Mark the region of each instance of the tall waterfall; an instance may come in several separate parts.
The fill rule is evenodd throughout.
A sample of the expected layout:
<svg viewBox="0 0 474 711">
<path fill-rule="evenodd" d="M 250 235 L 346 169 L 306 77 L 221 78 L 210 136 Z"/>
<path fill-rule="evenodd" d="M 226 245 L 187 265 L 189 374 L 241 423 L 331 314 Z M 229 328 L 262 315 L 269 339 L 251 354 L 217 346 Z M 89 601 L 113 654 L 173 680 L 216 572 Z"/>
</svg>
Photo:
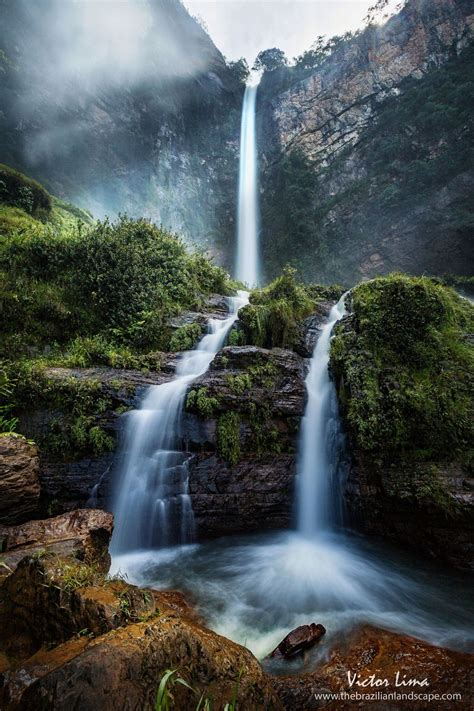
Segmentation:
<svg viewBox="0 0 474 711">
<path fill-rule="evenodd" d="M 237 318 L 238 310 L 248 302 L 247 292 L 240 292 L 237 297 L 229 298 L 230 314 L 225 320 L 212 319 L 209 324 L 209 332 L 200 342 L 195 350 L 183 353 L 176 369 L 176 377 L 170 382 L 150 387 L 139 409 L 129 413 L 126 428 L 123 465 L 114 504 L 115 526 L 111 548 L 114 554 L 132 550 L 162 547 L 175 543 L 186 543 L 193 539 L 194 519 L 188 489 L 187 455 L 182 451 L 179 427 L 181 414 L 188 386 L 198 377 L 206 372 L 215 355 L 221 348 L 231 327 Z"/>
<path fill-rule="evenodd" d="M 337 321 L 341 319 L 345 312 L 344 302 L 346 295 L 345 293 L 331 310 L 328 320 L 324 325 L 315 347 L 306 381 L 308 399 L 305 414 L 303 419 L 299 452 L 297 495 L 297 520 L 299 532 L 306 536 L 311 537 L 335 523 L 335 497 L 331 496 L 331 490 L 335 486 L 338 464 L 338 439 L 341 437 L 336 392 L 328 371 L 331 333 Z"/>
<path fill-rule="evenodd" d="M 237 253 L 236 278 L 250 286 L 256 286 L 259 282 L 259 265 L 258 242 L 259 223 L 257 181 L 257 155 L 255 122 L 256 108 L 256 102 L 258 87 L 247 85 L 245 92 L 243 102 L 241 125 L 239 179 L 237 237 Z"/>
</svg>

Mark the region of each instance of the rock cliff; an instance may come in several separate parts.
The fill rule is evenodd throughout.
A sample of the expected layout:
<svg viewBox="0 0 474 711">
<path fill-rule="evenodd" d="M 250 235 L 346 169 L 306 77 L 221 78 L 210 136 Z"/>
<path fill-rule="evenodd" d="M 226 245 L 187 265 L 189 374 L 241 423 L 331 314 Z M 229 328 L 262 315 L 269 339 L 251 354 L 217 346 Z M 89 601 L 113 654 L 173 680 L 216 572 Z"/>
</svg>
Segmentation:
<svg viewBox="0 0 474 711">
<path fill-rule="evenodd" d="M 469 0 L 408 0 L 403 9 L 383 26 L 370 26 L 355 36 L 338 41 L 330 53 L 264 74 L 261 85 L 259 111 L 263 195 L 262 199 L 264 252 L 271 276 L 288 260 L 296 264 L 308 279 L 322 279 L 349 283 L 398 269 L 413 273 L 467 273 L 472 256 L 469 235 L 472 228 L 472 198 L 474 183 L 472 168 L 472 118 L 468 107 L 472 100 L 472 84 L 465 78 L 472 73 L 472 41 L 474 26 L 474 3 Z M 458 157 L 460 141 L 464 155 Z M 302 256 L 295 255 L 295 244 Z"/>
</svg>

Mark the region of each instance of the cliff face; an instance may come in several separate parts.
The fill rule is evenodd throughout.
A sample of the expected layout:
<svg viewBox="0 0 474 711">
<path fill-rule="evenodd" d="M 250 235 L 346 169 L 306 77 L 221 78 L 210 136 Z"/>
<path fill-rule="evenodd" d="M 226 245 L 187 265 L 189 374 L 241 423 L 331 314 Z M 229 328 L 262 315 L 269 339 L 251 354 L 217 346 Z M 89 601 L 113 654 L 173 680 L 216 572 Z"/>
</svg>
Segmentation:
<svg viewBox="0 0 474 711">
<path fill-rule="evenodd" d="M 466 80 L 472 69 L 471 45 L 474 28 L 474 3 L 470 0 L 412 0 L 383 27 L 371 27 L 352 38 L 341 42 L 314 66 L 285 68 L 264 74 L 260 94 L 260 138 L 264 154 L 262 163 L 264 248 L 272 274 L 284 261 L 294 261 L 295 243 L 302 251 L 300 267 L 308 279 L 342 280 L 348 282 L 393 270 L 466 273 L 473 249 L 468 244 L 473 218 L 469 203 L 472 199 L 474 176 L 472 169 L 472 121 L 468 108 L 473 92 L 472 82 Z M 284 193 L 286 197 L 284 210 L 278 207 Z"/>
<path fill-rule="evenodd" d="M 128 1 L 114 9 L 114 17 L 99 8 L 93 18 L 84 3 L 66 3 L 50 0 L 39 5 L 23 0 L 2 0 L 0 7 L 0 122 L 2 159 L 40 179 L 55 194 L 91 210 L 97 216 L 121 212 L 147 216 L 174 229 L 196 242 L 213 243 L 231 239 L 242 87 L 207 34 L 177 0 L 152 0 L 138 4 Z"/>
</svg>

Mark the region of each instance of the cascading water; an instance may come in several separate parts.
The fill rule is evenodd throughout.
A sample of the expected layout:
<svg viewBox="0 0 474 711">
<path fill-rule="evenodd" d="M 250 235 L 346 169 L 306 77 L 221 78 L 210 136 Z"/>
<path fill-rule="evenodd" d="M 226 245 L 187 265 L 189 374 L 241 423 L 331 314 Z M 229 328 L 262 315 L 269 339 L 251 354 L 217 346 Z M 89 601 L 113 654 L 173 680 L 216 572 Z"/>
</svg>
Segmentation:
<svg viewBox="0 0 474 711">
<path fill-rule="evenodd" d="M 468 578 L 452 571 L 449 576 L 429 563 L 356 536 L 332 530 L 337 518 L 332 507 L 338 497 L 330 482 L 337 470 L 339 427 L 335 390 L 328 373 L 330 340 L 333 327 L 343 314 L 344 307 L 342 299 L 333 309 L 316 345 L 307 379 L 308 401 L 301 433 L 297 492 L 298 530 L 228 538 L 193 546 L 114 557 L 113 572 L 125 571 L 133 583 L 164 588 L 174 587 L 192 594 L 208 624 L 218 632 L 247 646 L 258 656 L 265 656 L 292 628 L 313 621 L 323 623 L 328 632 L 320 651 L 316 648 L 314 654 L 325 653 L 332 638 L 354 626 L 367 623 L 419 637 L 435 644 L 462 649 L 472 649 L 474 643 L 473 604 Z"/>
<path fill-rule="evenodd" d="M 182 408 L 188 386 L 198 377 L 206 372 L 215 355 L 224 344 L 227 334 L 237 318 L 238 310 L 248 302 L 247 292 L 239 292 L 237 297 L 229 298 L 230 314 L 225 320 L 210 319 L 209 332 L 200 342 L 195 350 L 183 353 L 178 363 L 175 378 L 170 382 L 150 387 L 139 409 L 129 413 L 126 429 L 123 462 L 114 508 L 115 526 L 111 547 L 114 554 L 135 550 L 168 546 L 173 543 L 185 543 L 192 540 L 194 524 L 192 508 L 188 490 L 187 454 L 182 451 L 179 427 Z"/>
<path fill-rule="evenodd" d="M 258 86 L 248 85 L 245 90 L 242 110 L 240 148 L 239 183 L 238 202 L 236 279 L 252 286 L 258 285 L 259 281 L 258 235 L 259 227 L 257 177 L 256 116 L 256 102 Z"/>
<path fill-rule="evenodd" d="M 335 497 L 331 495 L 335 487 L 341 442 L 341 434 L 336 393 L 328 372 L 331 334 L 336 323 L 345 313 L 345 293 L 331 311 L 328 320 L 323 326 L 315 347 L 306 381 L 308 400 L 302 423 L 298 472 L 297 495 L 297 515 L 298 531 L 306 536 L 315 537 L 320 532 L 326 530 L 336 522 L 335 507 Z"/>
</svg>

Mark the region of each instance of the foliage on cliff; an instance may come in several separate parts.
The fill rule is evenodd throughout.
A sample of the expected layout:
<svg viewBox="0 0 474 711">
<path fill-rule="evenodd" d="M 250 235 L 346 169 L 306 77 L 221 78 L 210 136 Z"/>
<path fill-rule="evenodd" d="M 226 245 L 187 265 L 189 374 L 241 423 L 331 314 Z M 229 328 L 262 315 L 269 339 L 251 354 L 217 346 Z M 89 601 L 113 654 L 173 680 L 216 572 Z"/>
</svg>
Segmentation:
<svg viewBox="0 0 474 711">
<path fill-rule="evenodd" d="M 308 315 L 315 311 L 317 301 L 321 299 L 337 299 L 342 293 L 342 288 L 337 286 L 325 287 L 311 285 L 307 286 L 297 281 L 295 270 L 289 267 L 284 270 L 282 275 L 278 277 L 265 288 L 254 290 L 250 296 L 250 304 L 239 311 L 239 325 L 242 330 L 246 343 L 267 348 L 272 348 L 276 347 L 289 348 L 293 346 L 298 334 L 298 323 Z"/>
<path fill-rule="evenodd" d="M 410 459 L 420 461 L 460 461 L 469 466 L 473 464 L 474 420 L 474 350 L 471 339 L 474 326 L 474 307 L 449 288 L 434 280 L 423 278 L 412 278 L 396 274 L 359 285 L 351 291 L 350 303 L 352 315 L 337 326 L 331 349 L 331 365 L 336 378 L 341 404 L 357 449 L 367 456 L 380 460 Z"/>
<path fill-rule="evenodd" d="M 178 237 L 142 219 L 134 220 L 122 215 L 116 222 L 105 221 L 93 223 L 89 216 L 81 210 L 52 199 L 50 215 L 46 217 L 43 207 L 40 221 L 25 205 L 5 203 L 0 193 L 0 292 L 2 356 L 12 358 L 40 352 L 45 348 L 67 353 L 69 349 L 78 351 L 78 339 L 94 339 L 104 353 L 107 349 L 103 343 L 113 344 L 116 350 L 126 347 L 140 351 L 168 347 L 171 333 L 164 327 L 168 318 L 184 309 L 198 307 L 209 293 L 229 293 L 229 285 L 225 272 L 211 263 L 203 254 L 189 251 Z"/>
</svg>

